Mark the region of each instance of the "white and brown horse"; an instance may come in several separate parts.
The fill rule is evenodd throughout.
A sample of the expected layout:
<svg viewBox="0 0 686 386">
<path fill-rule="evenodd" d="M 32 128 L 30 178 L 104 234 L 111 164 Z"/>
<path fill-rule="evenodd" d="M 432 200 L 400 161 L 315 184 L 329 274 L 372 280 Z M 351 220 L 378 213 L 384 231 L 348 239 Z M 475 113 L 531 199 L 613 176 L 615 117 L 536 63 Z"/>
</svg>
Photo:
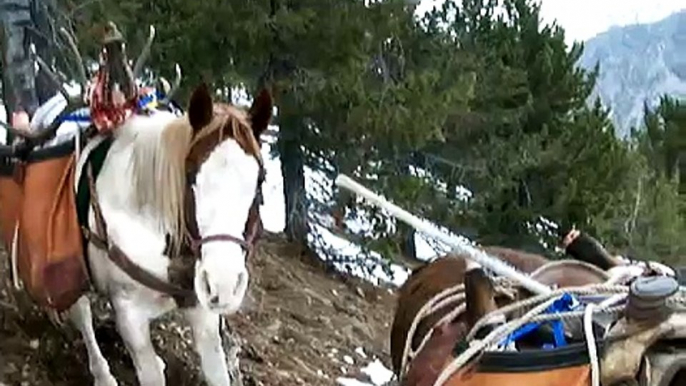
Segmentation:
<svg viewBox="0 0 686 386">
<path fill-rule="evenodd" d="M 259 201 L 263 170 L 259 141 L 260 134 L 266 129 L 272 114 L 272 101 L 268 91 L 261 92 L 247 112 L 228 104 L 214 103 L 207 87 L 203 85 L 194 91 L 184 116 L 161 110 L 132 116 L 113 132 L 114 138 L 96 182 L 92 188 L 95 202 L 89 216 L 90 227 L 93 231 L 88 248 L 89 265 L 93 282 L 99 291 L 107 296 L 114 308 L 117 328 L 132 358 L 140 386 L 165 386 L 164 362 L 158 357 L 152 344 L 149 327 L 152 320 L 180 306 L 191 326 L 204 377 L 210 386 L 230 386 L 231 380 L 220 334 L 220 317 L 238 310 L 246 293 L 249 277 L 246 261 L 252 249 L 252 240 L 259 225 Z M 117 382 L 96 341 L 89 300 L 84 295 L 69 311 L 70 318 L 82 334 L 88 353 L 90 369 L 96 386 L 116 386 Z M 172 262 L 181 255 L 190 260 L 190 270 L 185 273 L 187 286 L 171 283 Z"/>
</svg>

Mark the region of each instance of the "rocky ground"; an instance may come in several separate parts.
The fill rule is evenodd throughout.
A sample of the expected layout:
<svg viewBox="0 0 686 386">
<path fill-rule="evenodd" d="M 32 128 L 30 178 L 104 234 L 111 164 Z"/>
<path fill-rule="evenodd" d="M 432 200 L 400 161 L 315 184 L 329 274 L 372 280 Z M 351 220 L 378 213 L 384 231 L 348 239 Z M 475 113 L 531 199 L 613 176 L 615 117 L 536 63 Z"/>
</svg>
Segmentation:
<svg viewBox="0 0 686 386">
<path fill-rule="evenodd" d="M 268 235 L 262 240 L 259 250 L 251 262 L 251 289 L 243 310 L 227 319 L 226 339 L 240 341 L 239 359 L 244 386 L 315 385 L 335 385 L 338 377 L 356 378 L 365 381 L 368 376 L 360 371 L 361 367 L 377 358 L 389 368 L 388 337 L 395 297 L 390 291 L 339 274 L 320 263 L 316 257 L 308 255 L 274 235 Z M 0 297 L 0 382 L 14 386 L 80 386 L 92 384 L 88 369 L 85 348 L 78 333 L 70 326 L 59 328 L 30 306 L 24 294 L 12 292 L 6 279 L 6 260 L 4 257 L 0 277 L 5 279 Z M 190 332 L 185 323 L 175 312 L 154 324 L 153 341 L 166 362 L 168 385 L 203 385 L 197 367 L 197 358 L 190 345 Z M 98 339 L 120 385 L 137 385 L 131 362 L 115 329 L 107 305 L 100 299 L 96 308 Z"/>
</svg>

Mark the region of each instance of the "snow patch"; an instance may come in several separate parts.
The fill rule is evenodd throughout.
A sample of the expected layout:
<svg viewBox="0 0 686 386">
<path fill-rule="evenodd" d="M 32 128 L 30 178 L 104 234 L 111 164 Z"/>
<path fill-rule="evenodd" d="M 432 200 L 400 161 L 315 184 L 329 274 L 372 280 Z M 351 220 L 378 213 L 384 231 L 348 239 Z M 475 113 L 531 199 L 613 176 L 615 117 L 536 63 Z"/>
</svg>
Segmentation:
<svg viewBox="0 0 686 386">
<path fill-rule="evenodd" d="M 378 359 L 371 362 L 365 367 L 361 369 L 362 372 L 370 377 L 370 379 L 374 385 L 380 386 L 385 384 L 389 382 L 393 377 L 393 372 L 384 366 L 382 362 Z"/>
<path fill-rule="evenodd" d="M 381 386 L 385 385 L 393 379 L 393 375 L 392 371 L 385 367 L 379 359 L 376 359 L 359 370 L 368 377 L 371 383 L 352 378 L 344 377 L 340 377 L 336 378 L 337 384 L 343 386 Z"/>
</svg>

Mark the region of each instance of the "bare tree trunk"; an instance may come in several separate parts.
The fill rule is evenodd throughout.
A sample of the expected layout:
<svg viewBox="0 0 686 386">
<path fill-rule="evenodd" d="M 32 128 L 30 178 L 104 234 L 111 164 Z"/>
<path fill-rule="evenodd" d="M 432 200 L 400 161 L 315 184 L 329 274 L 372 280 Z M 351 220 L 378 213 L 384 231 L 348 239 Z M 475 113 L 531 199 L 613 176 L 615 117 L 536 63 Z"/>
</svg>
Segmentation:
<svg viewBox="0 0 686 386">
<path fill-rule="evenodd" d="M 307 237 L 309 230 L 308 217 L 308 206 L 304 175 L 305 155 L 302 149 L 302 132 L 305 126 L 301 118 L 294 113 L 297 105 L 288 93 L 279 92 L 279 115 L 277 124 L 280 128 L 276 146 L 280 157 L 283 180 L 283 190 L 285 201 L 285 215 L 286 219 L 285 232 L 289 240 L 307 247 Z M 291 63 L 283 57 L 283 53 L 287 52 L 277 30 L 272 27 L 273 37 L 273 46 L 266 70 L 259 82 L 264 85 L 276 82 L 280 79 L 288 78 L 294 69 Z M 277 0 L 270 0 L 270 18 L 275 18 L 278 10 L 285 6 L 294 11 L 295 6 L 289 2 L 282 3 Z"/>
<path fill-rule="evenodd" d="M 306 245 L 308 232 L 307 205 L 307 198 L 305 186 L 304 167 L 304 158 L 299 133 L 302 123 L 294 116 L 290 116 L 284 110 L 279 120 L 280 132 L 277 142 L 277 146 L 281 160 L 281 169 L 283 174 L 286 217 L 286 233 L 290 241 Z"/>
</svg>

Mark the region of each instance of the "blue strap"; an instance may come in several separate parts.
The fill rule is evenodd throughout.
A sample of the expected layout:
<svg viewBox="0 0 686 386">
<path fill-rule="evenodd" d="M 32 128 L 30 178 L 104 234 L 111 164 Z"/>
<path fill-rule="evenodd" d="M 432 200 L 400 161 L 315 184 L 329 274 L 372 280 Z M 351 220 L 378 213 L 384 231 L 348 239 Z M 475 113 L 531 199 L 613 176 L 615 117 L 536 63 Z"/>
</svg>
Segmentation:
<svg viewBox="0 0 686 386">
<path fill-rule="evenodd" d="M 146 95 L 139 98 L 138 99 L 137 105 L 138 109 L 143 110 L 147 109 L 152 105 L 154 106 L 159 99 L 161 99 L 161 95 L 162 95 L 159 91 L 155 90 L 155 92 L 146 94 Z"/>
<path fill-rule="evenodd" d="M 137 107 L 139 111 L 149 110 L 153 110 L 157 105 L 158 101 L 165 99 L 166 95 L 158 89 L 155 89 L 154 92 L 149 93 L 139 98 L 137 103 Z M 170 100 L 169 105 L 174 113 L 180 114 L 184 112 L 177 104 Z"/>
<path fill-rule="evenodd" d="M 555 341 L 555 346 L 558 347 L 566 346 L 567 344 L 566 338 L 564 332 L 564 325 L 561 320 L 556 320 L 551 322 L 553 328 L 553 332 Z"/>
<path fill-rule="evenodd" d="M 90 111 L 86 109 L 85 111 L 80 111 L 78 110 L 66 115 L 59 120 L 60 123 L 69 122 L 87 122 L 87 123 L 91 122 L 90 113 Z"/>
<path fill-rule="evenodd" d="M 548 322 L 533 322 L 527 323 L 511 333 L 501 344 L 505 346 L 517 341 L 524 336 L 539 328 L 544 323 L 550 323 L 553 330 L 554 340 L 554 347 L 561 347 L 567 345 L 566 338 L 564 332 L 564 324 L 560 319 Z M 556 314 L 571 311 L 578 307 L 576 299 L 572 295 L 565 293 L 548 307 L 544 312 L 547 314 Z M 551 344 L 545 344 L 543 348 L 551 348 Z"/>
</svg>

